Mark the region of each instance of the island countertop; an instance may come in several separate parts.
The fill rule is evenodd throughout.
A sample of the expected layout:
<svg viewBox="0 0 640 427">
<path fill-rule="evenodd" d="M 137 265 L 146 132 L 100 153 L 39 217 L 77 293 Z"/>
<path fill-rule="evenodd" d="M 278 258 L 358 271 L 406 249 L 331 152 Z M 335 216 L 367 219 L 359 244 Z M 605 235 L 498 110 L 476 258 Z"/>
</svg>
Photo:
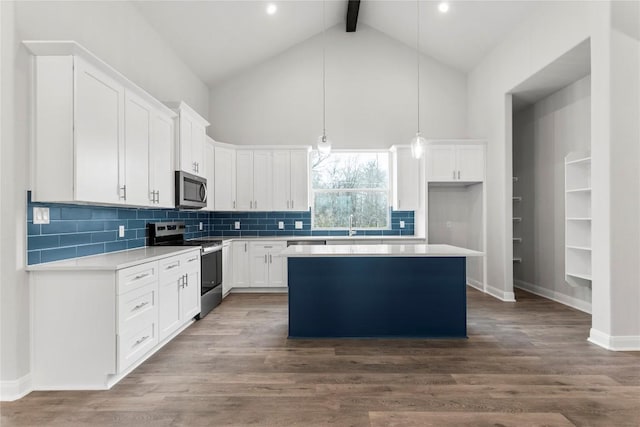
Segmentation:
<svg viewBox="0 0 640 427">
<path fill-rule="evenodd" d="M 484 256 L 483 252 L 476 251 L 450 245 L 440 244 L 400 244 L 390 245 L 386 244 L 370 245 L 316 245 L 290 246 L 279 254 L 285 257 L 473 257 Z"/>
</svg>

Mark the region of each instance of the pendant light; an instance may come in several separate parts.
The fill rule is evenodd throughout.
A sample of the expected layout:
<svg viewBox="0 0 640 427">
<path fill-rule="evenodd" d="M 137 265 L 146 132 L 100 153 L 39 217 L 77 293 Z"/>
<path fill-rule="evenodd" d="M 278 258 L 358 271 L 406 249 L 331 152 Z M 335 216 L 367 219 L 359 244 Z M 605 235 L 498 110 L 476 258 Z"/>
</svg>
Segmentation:
<svg viewBox="0 0 640 427">
<path fill-rule="evenodd" d="M 412 157 L 419 160 L 423 154 L 426 142 L 425 138 L 421 135 L 420 128 L 420 13 L 420 0 L 417 0 L 416 2 L 417 14 L 416 12 L 417 22 L 416 53 L 417 65 L 417 131 L 411 142 L 411 147 Z"/>
<path fill-rule="evenodd" d="M 323 78 L 323 130 L 322 135 L 318 137 L 317 144 L 317 148 L 320 154 L 325 155 L 330 154 L 332 145 L 326 134 L 326 46 L 325 23 L 325 1 L 323 0 L 322 20 L 323 56 Z"/>
</svg>

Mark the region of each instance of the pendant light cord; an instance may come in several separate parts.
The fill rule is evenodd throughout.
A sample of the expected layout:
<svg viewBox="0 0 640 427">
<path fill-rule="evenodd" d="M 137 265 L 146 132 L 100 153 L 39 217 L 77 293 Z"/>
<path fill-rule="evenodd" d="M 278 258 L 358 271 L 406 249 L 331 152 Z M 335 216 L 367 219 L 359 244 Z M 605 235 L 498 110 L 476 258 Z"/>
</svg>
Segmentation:
<svg viewBox="0 0 640 427">
<path fill-rule="evenodd" d="M 416 50 L 417 72 L 417 129 L 418 135 L 420 132 L 420 13 L 420 0 L 417 0 L 416 2 L 417 14 L 416 12 L 417 22 Z"/>
<path fill-rule="evenodd" d="M 327 139 L 326 138 L 326 49 L 325 18 L 325 0 L 323 0 L 322 5 L 323 5 L 322 12 L 322 27 L 323 35 L 322 33 L 323 43 L 323 140 Z"/>
</svg>

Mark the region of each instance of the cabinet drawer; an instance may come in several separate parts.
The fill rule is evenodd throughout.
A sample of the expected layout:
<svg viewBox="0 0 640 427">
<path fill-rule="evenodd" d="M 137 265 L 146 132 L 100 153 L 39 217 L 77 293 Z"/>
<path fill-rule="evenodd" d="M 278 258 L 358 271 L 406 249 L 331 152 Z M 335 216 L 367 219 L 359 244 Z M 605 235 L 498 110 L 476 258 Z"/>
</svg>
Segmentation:
<svg viewBox="0 0 640 427">
<path fill-rule="evenodd" d="M 158 278 L 158 262 L 151 262 L 124 269 L 118 271 L 118 294 L 122 294 L 149 284 L 152 283 L 157 282 Z"/>
<path fill-rule="evenodd" d="M 170 258 L 164 259 L 159 261 L 159 268 L 160 282 L 175 276 L 183 272 L 183 268 L 185 264 L 185 260 L 183 256 L 175 256 Z"/>
<path fill-rule="evenodd" d="M 119 333 L 134 329 L 138 329 L 138 325 L 149 323 L 149 319 L 153 320 L 157 312 L 157 297 L 158 287 L 156 283 L 152 283 L 122 295 L 118 296 L 118 329 Z"/>
<path fill-rule="evenodd" d="M 194 267 L 195 266 L 199 266 L 200 264 L 200 256 L 199 252 L 192 252 L 181 256 L 181 265 L 185 268 L 187 268 L 190 272 Z"/>
<path fill-rule="evenodd" d="M 148 321 L 138 325 L 138 328 L 132 329 L 118 335 L 118 372 L 122 372 L 142 357 L 158 343 L 157 328 L 157 321 L 151 316 Z"/>
</svg>

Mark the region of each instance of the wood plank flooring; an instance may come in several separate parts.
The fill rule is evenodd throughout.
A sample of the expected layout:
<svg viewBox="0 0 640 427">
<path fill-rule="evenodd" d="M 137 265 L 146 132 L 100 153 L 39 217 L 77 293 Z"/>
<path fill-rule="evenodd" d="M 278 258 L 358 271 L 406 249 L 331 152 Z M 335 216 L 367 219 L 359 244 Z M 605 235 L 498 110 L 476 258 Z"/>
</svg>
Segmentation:
<svg viewBox="0 0 640 427">
<path fill-rule="evenodd" d="M 516 303 L 504 303 L 470 288 L 468 292 L 469 340 L 287 340 L 287 295 L 231 295 L 210 315 L 190 327 L 111 390 L 90 392 L 34 392 L 19 401 L 0 404 L 0 425 L 5 426 L 248 426 L 479 426 L 640 426 L 640 352 L 612 353 L 587 342 L 591 316 L 519 290 Z"/>
</svg>

